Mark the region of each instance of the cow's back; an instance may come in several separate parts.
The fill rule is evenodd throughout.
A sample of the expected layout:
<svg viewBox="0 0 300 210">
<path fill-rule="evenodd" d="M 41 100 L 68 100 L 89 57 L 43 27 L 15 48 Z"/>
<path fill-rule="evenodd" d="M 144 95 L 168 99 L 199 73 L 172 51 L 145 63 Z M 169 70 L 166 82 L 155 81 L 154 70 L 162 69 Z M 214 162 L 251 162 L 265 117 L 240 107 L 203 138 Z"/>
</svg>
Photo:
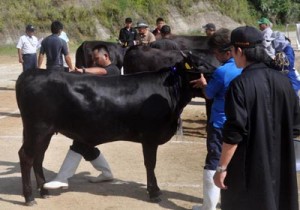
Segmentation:
<svg viewBox="0 0 300 210">
<path fill-rule="evenodd" d="M 171 138 L 175 131 L 179 114 L 175 115 L 169 88 L 165 87 L 164 83 L 166 75 L 159 72 L 151 72 L 125 76 L 98 77 L 98 76 L 36 70 L 24 73 L 20 76 L 16 84 L 16 91 L 18 104 L 24 124 L 28 124 L 40 126 L 43 125 L 52 129 L 52 132 L 59 132 L 70 138 L 96 145 L 101 143 L 123 139 L 124 140 L 139 142 L 156 140 L 159 144 L 163 143 Z"/>
</svg>

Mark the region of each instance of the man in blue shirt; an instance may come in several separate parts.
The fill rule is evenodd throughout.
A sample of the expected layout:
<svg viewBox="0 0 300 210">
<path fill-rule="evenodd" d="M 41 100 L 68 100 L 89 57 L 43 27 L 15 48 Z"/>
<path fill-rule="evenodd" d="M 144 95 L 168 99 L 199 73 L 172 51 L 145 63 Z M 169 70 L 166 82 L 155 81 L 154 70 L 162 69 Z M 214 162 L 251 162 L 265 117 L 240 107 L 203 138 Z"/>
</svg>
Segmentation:
<svg viewBox="0 0 300 210">
<path fill-rule="evenodd" d="M 202 88 L 203 91 L 206 98 L 213 99 L 211 114 L 207 128 L 207 154 L 204 168 L 203 179 L 203 206 L 194 206 L 192 210 L 215 210 L 219 200 L 220 190 L 213 182 L 213 176 L 217 169 L 221 153 L 222 141 L 222 131 L 223 125 L 226 120 L 225 111 L 224 113 L 225 95 L 226 91 L 231 81 L 241 73 L 242 69 L 238 68 L 237 67 L 231 53 L 230 30 L 222 28 L 215 32 L 209 40 L 209 44 L 214 53 L 215 57 L 222 63 L 215 71 L 211 79 L 208 84 L 202 73 L 200 79 L 190 82 L 197 88 Z"/>
<path fill-rule="evenodd" d="M 63 61 L 63 55 L 65 58 L 65 60 L 69 68 L 69 69 L 73 70 L 72 62 L 69 53 L 66 41 L 60 38 L 59 37 L 63 29 L 63 25 L 61 22 L 57 21 L 53 21 L 51 25 L 51 29 L 52 35 L 49 36 L 44 39 L 41 44 L 41 47 L 38 59 L 38 68 L 41 68 L 42 62 L 43 64 L 44 54 L 46 54 L 47 59 L 46 68 L 49 70 L 64 70 Z"/>
</svg>

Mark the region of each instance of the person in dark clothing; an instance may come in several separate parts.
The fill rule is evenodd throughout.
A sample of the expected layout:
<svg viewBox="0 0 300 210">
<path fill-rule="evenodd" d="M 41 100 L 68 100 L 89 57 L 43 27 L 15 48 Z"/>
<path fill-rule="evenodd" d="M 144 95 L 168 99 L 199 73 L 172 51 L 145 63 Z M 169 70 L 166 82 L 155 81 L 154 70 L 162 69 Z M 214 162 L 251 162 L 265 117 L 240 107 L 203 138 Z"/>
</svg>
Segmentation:
<svg viewBox="0 0 300 210">
<path fill-rule="evenodd" d="M 110 168 L 108 163 L 102 154 L 97 147 L 92 147 L 74 140 L 72 145 L 71 145 L 66 157 L 57 175 L 53 180 L 49 182 L 44 184 L 44 189 L 49 189 L 68 188 L 68 178 L 74 175 L 83 155 L 85 161 L 90 161 L 95 169 L 102 172 L 98 177 L 94 177 L 90 179 L 90 182 L 98 182 L 109 181 L 113 180 L 113 175 Z M 93 58 L 96 64 L 96 67 L 84 68 L 75 68 L 75 72 L 95 74 L 98 75 L 120 75 L 120 71 L 117 66 L 113 65 L 110 59 L 108 50 L 106 46 L 102 45 L 98 45 L 92 49 L 93 54 Z"/>
<path fill-rule="evenodd" d="M 281 73 L 267 66 L 264 62 L 268 56 L 262 44 L 263 36 L 259 30 L 250 26 L 245 26 L 234 29 L 231 34 L 232 54 L 237 65 L 243 68 L 242 74 L 234 79 L 229 86 L 225 99 L 225 113 L 228 120 L 224 123 L 222 152 L 217 171 L 214 176 L 214 183 L 221 188 L 221 200 L 222 210 L 299 210 L 294 147 L 293 138 L 300 134 L 300 118 L 299 101 L 288 78 Z"/>
<path fill-rule="evenodd" d="M 42 41 L 39 55 L 38 60 L 38 68 L 41 68 L 42 62 L 43 64 L 44 55 L 45 53 L 47 59 L 46 68 L 49 70 L 60 70 L 64 71 L 63 56 L 65 57 L 65 60 L 70 70 L 73 70 L 72 62 L 69 53 L 66 41 L 60 38 L 59 37 L 63 29 L 63 25 L 61 22 L 57 21 L 53 21 L 51 25 L 51 29 L 52 35 L 51 35 L 47 37 Z"/>
<path fill-rule="evenodd" d="M 156 39 L 160 39 L 161 37 L 161 29 L 165 24 L 165 22 L 163 18 L 161 17 L 160 17 L 156 19 L 156 27 L 152 32 L 156 38 Z"/>
<path fill-rule="evenodd" d="M 154 48 L 165 50 L 179 50 L 179 48 L 178 44 L 174 41 L 170 39 L 171 34 L 171 30 L 170 26 L 166 25 L 164 25 L 161 29 L 161 33 L 162 39 L 157 40 L 151 43 L 150 45 L 153 49 Z"/>
<path fill-rule="evenodd" d="M 125 47 L 129 47 L 134 45 L 134 40 L 136 40 L 137 33 L 136 29 L 132 27 L 132 19 L 130 18 L 126 18 L 125 21 L 125 27 L 120 30 L 119 35 L 119 40 L 122 46 Z"/>
</svg>

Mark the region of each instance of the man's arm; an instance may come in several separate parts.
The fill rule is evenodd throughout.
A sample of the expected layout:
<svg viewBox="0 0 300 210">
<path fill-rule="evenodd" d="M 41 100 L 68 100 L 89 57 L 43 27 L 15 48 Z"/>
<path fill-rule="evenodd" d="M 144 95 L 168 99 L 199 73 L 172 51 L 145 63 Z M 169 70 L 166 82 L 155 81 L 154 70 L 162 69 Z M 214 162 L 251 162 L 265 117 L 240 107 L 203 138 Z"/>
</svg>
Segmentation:
<svg viewBox="0 0 300 210">
<path fill-rule="evenodd" d="M 18 50 L 19 63 L 23 63 L 22 52 L 22 51 L 19 47 Z"/>
<path fill-rule="evenodd" d="M 237 144 L 228 144 L 223 142 L 222 147 L 222 151 L 219 163 L 219 167 L 220 167 L 225 171 L 220 172 L 216 172 L 214 176 L 214 181 L 215 185 L 222 189 L 227 189 L 227 186 L 224 185 L 224 181 L 226 177 L 227 173 L 227 167 L 233 156 L 237 148 Z"/>
<path fill-rule="evenodd" d="M 72 61 L 70 55 L 69 54 L 65 56 L 65 60 L 70 70 L 73 70 Z"/>
<path fill-rule="evenodd" d="M 38 60 L 38 68 L 41 68 L 42 62 L 43 64 L 44 54 L 40 53 L 39 53 Z"/>
<path fill-rule="evenodd" d="M 92 67 L 88 68 L 75 68 L 75 71 L 82 73 L 87 73 L 99 75 L 106 75 L 107 73 L 106 69 L 99 67 Z"/>
<path fill-rule="evenodd" d="M 207 82 L 203 74 L 201 72 L 200 77 L 200 78 L 196 80 L 191 81 L 190 83 L 193 84 L 193 88 L 202 88 L 202 91 L 205 97 L 205 98 L 210 99 L 209 96 L 208 98 L 205 92 L 205 87 L 207 86 Z"/>
</svg>

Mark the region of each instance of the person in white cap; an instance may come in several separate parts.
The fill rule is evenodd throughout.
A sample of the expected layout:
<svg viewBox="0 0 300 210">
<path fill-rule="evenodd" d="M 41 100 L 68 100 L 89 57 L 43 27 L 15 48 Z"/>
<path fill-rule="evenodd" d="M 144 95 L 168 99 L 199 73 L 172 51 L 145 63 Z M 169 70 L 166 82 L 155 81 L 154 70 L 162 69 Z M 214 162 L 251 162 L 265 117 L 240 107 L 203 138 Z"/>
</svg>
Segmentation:
<svg viewBox="0 0 300 210">
<path fill-rule="evenodd" d="M 153 33 L 148 30 L 148 24 L 144 21 L 139 21 L 137 24 L 136 29 L 137 27 L 138 33 L 135 42 L 136 45 L 148 45 L 153 42 L 157 40 L 156 39 Z"/>
</svg>

